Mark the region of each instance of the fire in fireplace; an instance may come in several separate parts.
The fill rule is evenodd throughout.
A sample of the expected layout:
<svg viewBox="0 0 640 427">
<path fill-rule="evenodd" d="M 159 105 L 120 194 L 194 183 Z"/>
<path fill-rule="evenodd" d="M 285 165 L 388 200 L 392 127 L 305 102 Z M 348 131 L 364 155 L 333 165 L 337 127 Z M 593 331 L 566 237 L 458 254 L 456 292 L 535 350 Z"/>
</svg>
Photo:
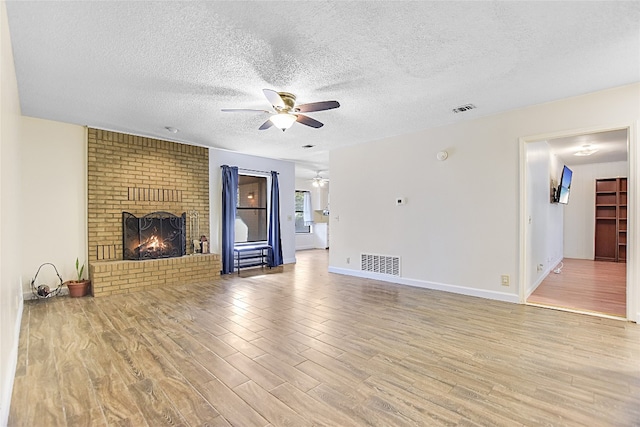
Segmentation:
<svg viewBox="0 0 640 427">
<path fill-rule="evenodd" d="M 123 259 L 128 260 L 139 260 L 178 257 L 186 255 L 186 212 L 179 216 L 166 212 L 154 212 L 139 218 L 129 212 L 123 212 L 122 216 L 123 232 Z"/>
</svg>

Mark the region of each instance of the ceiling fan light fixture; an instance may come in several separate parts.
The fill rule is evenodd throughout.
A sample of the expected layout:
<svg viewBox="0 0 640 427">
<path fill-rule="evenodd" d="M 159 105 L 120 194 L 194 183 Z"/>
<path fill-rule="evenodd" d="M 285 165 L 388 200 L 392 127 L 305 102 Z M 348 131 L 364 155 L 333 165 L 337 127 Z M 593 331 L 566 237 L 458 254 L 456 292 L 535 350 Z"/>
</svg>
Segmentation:
<svg viewBox="0 0 640 427">
<path fill-rule="evenodd" d="M 313 178 L 312 182 L 312 186 L 317 188 L 322 187 L 324 187 L 325 183 L 326 183 L 325 179 L 322 178 L 318 172 L 317 175 Z"/>
<path fill-rule="evenodd" d="M 280 113 L 274 115 L 270 117 L 270 121 L 272 122 L 274 126 L 284 131 L 290 128 L 297 119 L 297 116 L 287 113 Z"/>
<path fill-rule="evenodd" d="M 329 110 L 341 107 L 337 101 L 325 101 L 308 103 L 296 105 L 296 96 L 287 92 L 279 92 L 269 89 L 263 89 L 263 93 L 272 106 L 276 114 L 272 114 L 269 119 L 262 124 L 258 129 L 262 131 L 274 126 L 284 131 L 290 127 L 296 122 L 315 129 L 321 128 L 324 124 L 312 118 L 300 113 L 304 113 Z M 222 109 L 223 112 L 243 112 L 270 113 L 266 110 L 247 109 Z"/>
</svg>

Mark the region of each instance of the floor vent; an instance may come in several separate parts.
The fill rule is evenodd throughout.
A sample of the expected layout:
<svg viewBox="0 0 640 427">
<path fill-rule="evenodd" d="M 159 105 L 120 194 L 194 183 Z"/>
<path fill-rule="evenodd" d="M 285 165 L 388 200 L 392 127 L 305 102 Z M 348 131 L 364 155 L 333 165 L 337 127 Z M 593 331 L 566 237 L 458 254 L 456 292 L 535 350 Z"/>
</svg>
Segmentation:
<svg viewBox="0 0 640 427">
<path fill-rule="evenodd" d="M 369 254 L 361 254 L 361 270 L 377 273 L 387 274 L 395 276 L 400 276 L 400 257 Z"/>
</svg>

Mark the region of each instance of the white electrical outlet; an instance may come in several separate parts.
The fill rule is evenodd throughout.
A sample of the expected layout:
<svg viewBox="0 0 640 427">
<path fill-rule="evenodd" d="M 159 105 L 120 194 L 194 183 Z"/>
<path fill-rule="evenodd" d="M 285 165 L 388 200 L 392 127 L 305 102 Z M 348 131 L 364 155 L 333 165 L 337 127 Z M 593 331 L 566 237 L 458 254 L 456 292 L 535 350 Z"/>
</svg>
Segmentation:
<svg viewBox="0 0 640 427">
<path fill-rule="evenodd" d="M 501 275 L 501 285 L 504 286 L 509 286 L 510 284 L 510 276 L 508 275 Z"/>
</svg>

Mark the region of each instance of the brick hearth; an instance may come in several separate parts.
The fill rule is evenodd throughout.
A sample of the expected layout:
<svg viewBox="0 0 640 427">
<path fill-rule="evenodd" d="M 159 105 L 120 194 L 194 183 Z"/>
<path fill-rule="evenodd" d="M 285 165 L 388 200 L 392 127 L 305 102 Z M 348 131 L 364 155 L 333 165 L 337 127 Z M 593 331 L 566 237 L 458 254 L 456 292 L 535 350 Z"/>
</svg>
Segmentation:
<svg viewBox="0 0 640 427">
<path fill-rule="evenodd" d="M 139 261 L 117 261 L 95 262 L 90 265 L 90 271 L 92 282 L 92 292 L 95 297 L 127 293 L 140 290 L 146 290 L 160 287 L 208 281 L 214 280 L 220 276 L 221 266 L 220 256 L 216 254 L 197 254 L 182 257 Z"/>
</svg>

